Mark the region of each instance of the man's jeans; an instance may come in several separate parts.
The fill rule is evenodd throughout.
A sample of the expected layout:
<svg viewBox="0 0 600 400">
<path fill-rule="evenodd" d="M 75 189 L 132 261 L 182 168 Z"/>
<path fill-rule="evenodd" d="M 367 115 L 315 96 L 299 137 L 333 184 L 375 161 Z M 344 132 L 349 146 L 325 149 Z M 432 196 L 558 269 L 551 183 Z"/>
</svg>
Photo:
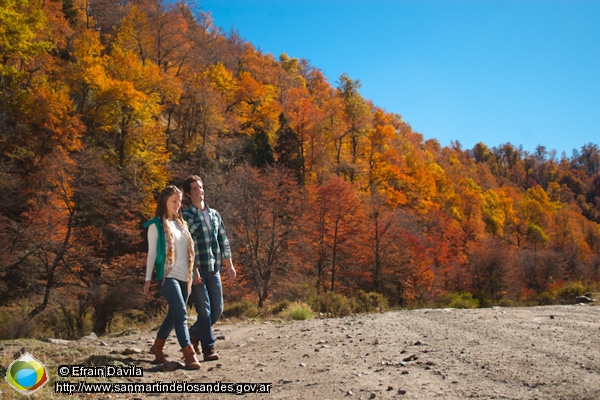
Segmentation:
<svg viewBox="0 0 600 400">
<path fill-rule="evenodd" d="M 215 341 L 212 329 L 212 325 L 218 321 L 223 311 L 223 293 L 221 279 L 219 271 L 210 272 L 200 270 L 200 274 L 202 278 L 202 283 L 197 285 L 192 285 L 192 296 L 198 317 L 197 320 L 190 329 L 190 334 L 200 340 L 203 352 L 214 345 Z"/>
<path fill-rule="evenodd" d="M 168 303 L 168 311 L 162 324 L 157 333 L 157 338 L 167 339 L 173 328 L 175 328 L 177 339 L 182 349 L 191 344 L 188 328 L 188 319 L 186 305 L 189 295 L 187 287 L 188 283 L 172 278 L 167 278 L 163 280 L 158 280 L 158 287 Z"/>
</svg>

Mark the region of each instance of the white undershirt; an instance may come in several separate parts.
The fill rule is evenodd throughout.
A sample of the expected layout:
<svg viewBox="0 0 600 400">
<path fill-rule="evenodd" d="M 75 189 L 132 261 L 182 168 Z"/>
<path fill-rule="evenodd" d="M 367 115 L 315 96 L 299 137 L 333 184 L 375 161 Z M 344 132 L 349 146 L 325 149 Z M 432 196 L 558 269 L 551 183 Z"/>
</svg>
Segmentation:
<svg viewBox="0 0 600 400">
<path fill-rule="evenodd" d="M 188 262 L 188 238 L 176 222 L 171 220 L 167 221 L 170 230 L 173 234 L 174 239 L 175 255 L 174 265 L 167 277 L 177 279 L 185 282 L 189 281 Z M 146 281 L 152 280 L 152 273 L 154 269 L 157 253 L 158 231 L 155 224 L 151 224 L 148 229 L 148 245 L 149 245 L 146 269 Z M 165 270 L 171 266 L 165 264 Z"/>
<path fill-rule="evenodd" d="M 203 216 L 206 224 L 210 232 L 211 222 L 210 215 L 208 209 L 208 207 L 206 207 L 202 210 L 201 211 Z"/>
</svg>

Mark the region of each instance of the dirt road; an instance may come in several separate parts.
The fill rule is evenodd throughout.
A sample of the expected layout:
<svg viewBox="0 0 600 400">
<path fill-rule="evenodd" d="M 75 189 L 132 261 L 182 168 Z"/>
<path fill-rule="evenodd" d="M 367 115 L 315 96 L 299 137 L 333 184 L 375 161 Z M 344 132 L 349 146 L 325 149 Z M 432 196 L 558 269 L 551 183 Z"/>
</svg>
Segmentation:
<svg viewBox="0 0 600 400">
<path fill-rule="evenodd" d="M 149 361 L 153 358 L 146 352 L 156 333 L 143 332 L 121 337 L 89 339 L 86 348 L 95 354 L 79 362 L 89 363 L 92 358 L 98 360 L 102 354 L 110 354 L 113 362 L 133 363 L 144 370 L 143 377 L 116 378 L 111 381 L 149 384 L 153 382 L 196 384 L 253 383 L 269 384 L 270 393 L 237 395 L 225 394 L 155 394 L 151 395 L 99 394 L 92 398 L 219 399 L 246 398 L 255 399 L 501 399 L 600 399 L 600 306 L 572 305 L 523 308 L 495 308 L 466 310 L 448 309 L 398 311 L 333 319 L 287 322 L 222 323 L 216 326 L 217 347 L 222 359 L 215 362 L 203 362 L 200 371 L 177 370 L 166 372 L 154 372 Z M 181 361 L 174 333 L 167 343 L 167 351 L 173 361 Z M 245 387 L 233 385 L 234 389 L 253 389 L 250 385 Z"/>
</svg>

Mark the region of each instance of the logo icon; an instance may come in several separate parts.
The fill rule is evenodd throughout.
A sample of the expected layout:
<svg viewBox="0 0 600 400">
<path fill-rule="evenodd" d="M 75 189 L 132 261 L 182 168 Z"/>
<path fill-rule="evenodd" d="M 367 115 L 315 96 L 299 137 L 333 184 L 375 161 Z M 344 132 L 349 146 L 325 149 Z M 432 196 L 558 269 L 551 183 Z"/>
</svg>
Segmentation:
<svg viewBox="0 0 600 400">
<path fill-rule="evenodd" d="M 28 353 L 24 353 L 21 357 L 12 363 L 7 370 L 6 376 L 6 380 L 10 386 L 17 391 L 26 394 L 30 394 L 40 389 L 48 380 L 48 376 L 44 365 L 38 360 Z"/>
</svg>

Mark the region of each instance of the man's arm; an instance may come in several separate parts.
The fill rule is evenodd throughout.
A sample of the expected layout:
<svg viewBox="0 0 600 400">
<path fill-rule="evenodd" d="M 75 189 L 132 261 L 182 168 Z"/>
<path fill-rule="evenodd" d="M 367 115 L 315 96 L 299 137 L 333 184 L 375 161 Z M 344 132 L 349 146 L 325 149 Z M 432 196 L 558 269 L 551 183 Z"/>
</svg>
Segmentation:
<svg viewBox="0 0 600 400">
<path fill-rule="evenodd" d="M 237 273 L 233 265 L 232 256 L 230 245 L 222 219 L 219 213 L 216 211 L 216 215 L 218 218 L 219 224 L 217 236 L 223 259 L 223 263 L 225 268 L 228 272 L 230 281 L 234 281 L 237 277 Z"/>
</svg>

